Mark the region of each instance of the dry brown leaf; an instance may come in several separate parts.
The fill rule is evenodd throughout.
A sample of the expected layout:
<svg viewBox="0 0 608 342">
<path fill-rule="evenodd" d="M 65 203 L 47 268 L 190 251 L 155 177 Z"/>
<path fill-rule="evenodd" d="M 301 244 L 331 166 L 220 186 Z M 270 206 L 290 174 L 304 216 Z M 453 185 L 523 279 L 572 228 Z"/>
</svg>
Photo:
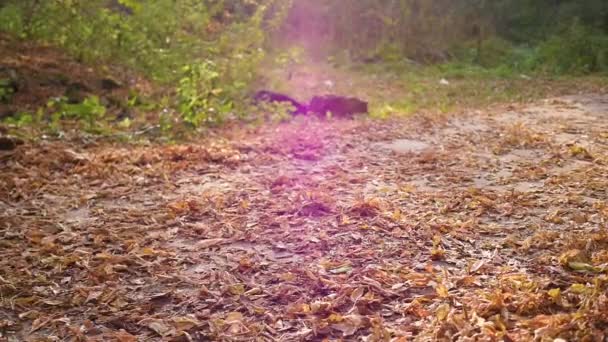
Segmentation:
<svg viewBox="0 0 608 342">
<path fill-rule="evenodd" d="M 362 328 L 366 325 L 366 321 L 364 317 L 360 315 L 352 314 L 354 315 L 341 316 L 339 321 L 331 321 L 330 319 L 332 329 L 340 331 L 344 337 L 353 336 L 358 330 Z"/>
<path fill-rule="evenodd" d="M 227 314 L 224 320 L 227 324 L 231 324 L 242 323 L 242 322 L 244 318 L 241 312 L 231 312 Z"/>
<path fill-rule="evenodd" d="M 471 267 L 470 272 L 473 273 L 477 273 L 481 268 L 485 266 L 486 262 L 486 260 L 477 260 Z"/>
<path fill-rule="evenodd" d="M 182 316 L 180 317 L 174 317 L 170 320 L 172 321 L 175 328 L 178 332 L 189 330 L 200 325 L 201 323 L 195 318 L 191 316 Z"/>
<path fill-rule="evenodd" d="M 139 322 L 139 324 L 147 327 L 155 332 L 159 335 L 163 337 L 173 335 L 175 334 L 175 330 L 168 324 L 164 321 L 159 319 L 155 319 L 149 318 L 150 319 L 145 319 Z"/>
<path fill-rule="evenodd" d="M 199 241 L 196 243 L 196 247 L 202 249 L 206 248 L 213 247 L 229 243 L 230 241 L 229 239 L 221 238 L 216 238 L 212 239 L 208 239 Z"/>
<path fill-rule="evenodd" d="M 353 302 L 357 302 L 365 293 L 365 288 L 361 287 L 359 287 L 352 291 L 350 297 Z"/>
<path fill-rule="evenodd" d="M 122 329 L 115 333 L 114 334 L 114 338 L 119 342 L 137 342 L 137 337 L 129 333 Z"/>
</svg>

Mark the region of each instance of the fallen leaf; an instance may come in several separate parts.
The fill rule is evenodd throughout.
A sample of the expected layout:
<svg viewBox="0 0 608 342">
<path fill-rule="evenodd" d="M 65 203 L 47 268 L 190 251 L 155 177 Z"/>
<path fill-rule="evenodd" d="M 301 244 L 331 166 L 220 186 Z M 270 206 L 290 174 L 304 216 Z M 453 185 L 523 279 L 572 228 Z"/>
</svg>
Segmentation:
<svg viewBox="0 0 608 342">
<path fill-rule="evenodd" d="M 155 332 L 159 335 L 163 337 L 173 335 L 175 334 L 175 332 L 171 326 L 167 324 L 162 320 L 156 319 L 145 319 L 140 322 L 140 325 L 143 325 L 147 327 Z"/>
<path fill-rule="evenodd" d="M 224 320 L 227 324 L 231 324 L 240 323 L 243 321 L 243 317 L 242 313 L 238 312 L 231 312 L 227 314 L 225 319 Z"/>
<path fill-rule="evenodd" d="M 472 266 L 470 272 L 472 273 L 476 273 L 485 265 L 486 261 L 487 260 L 477 260 Z"/>
<path fill-rule="evenodd" d="M 179 317 L 174 317 L 171 319 L 173 323 L 174 326 L 178 332 L 182 331 L 189 330 L 200 325 L 201 324 L 196 318 L 188 316 L 183 316 Z"/>
<path fill-rule="evenodd" d="M 229 240 L 224 238 L 213 238 L 215 239 L 210 239 L 202 240 L 196 243 L 197 248 L 207 248 L 225 244 L 229 242 Z"/>
<path fill-rule="evenodd" d="M 587 263 L 577 262 L 569 262 L 568 265 L 569 268 L 576 271 L 587 272 L 599 273 L 603 270 L 600 268 Z"/>
<path fill-rule="evenodd" d="M 352 292 L 351 293 L 350 297 L 353 302 L 357 302 L 364 294 L 365 293 L 365 289 L 362 287 L 358 287 Z"/>
<path fill-rule="evenodd" d="M 554 288 L 556 289 L 552 289 L 547 292 L 548 294 L 554 301 L 559 299 L 561 295 L 561 290 L 558 288 Z"/>
<path fill-rule="evenodd" d="M 365 326 L 365 321 L 363 316 L 355 314 L 352 315 L 342 316 L 340 321 L 332 324 L 331 328 L 340 331 L 344 337 L 352 336 L 360 329 Z"/>
<path fill-rule="evenodd" d="M 445 303 L 443 304 L 441 304 L 436 310 L 436 316 L 439 321 L 445 321 L 451 309 L 449 304 Z"/>
<path fill-rule="evenodd" d="M 446 286 L 442 284 L 438 284 L 436 287 L 436 291 L 440 298 L 447 298 L 449 297 L 449 293 L 448 290 Z"/>
<path fill-rule="evenodd" d="M 119 342 L 137 342 L 137 337 L 129 333 L 122 329 L 115 333 L 114 334 L 114 338 Z"/>
<path fill-rule="evenodd" d="M 341 274 L 348 273 L 352 271 L 352 267 L 349 265 L 345 265 L 337 268 L 331 269 L 328 271 L 333 274 Z"/>
</svg>

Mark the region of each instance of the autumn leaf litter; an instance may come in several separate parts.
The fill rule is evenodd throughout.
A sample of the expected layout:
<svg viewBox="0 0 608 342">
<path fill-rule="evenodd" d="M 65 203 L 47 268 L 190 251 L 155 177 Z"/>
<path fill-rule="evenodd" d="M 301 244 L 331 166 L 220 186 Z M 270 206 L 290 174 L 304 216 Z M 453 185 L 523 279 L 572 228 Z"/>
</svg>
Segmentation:
<svg viewBox="0 0 608 342">
<path fill-rule="evenodd" d="M 607 199 L 608 103 L 604 96 L 557 98 L 531 107 L 488 113 L 471 113 L 454 117 L 418 117 L 397 121 L 300 121 L 253 130 L 242 129 L 218 138 L 177 146 L 74 145 L 58 142 L 41 142 L 0 156 L 0 341 L 76 339 L 107 341 L 165 340 L 174 341 L 228 340 L 233 341 L 362 340 L 373 341 L 566 340 L 602 341 L 607 335 L 608 210 Z"/>
</svg>

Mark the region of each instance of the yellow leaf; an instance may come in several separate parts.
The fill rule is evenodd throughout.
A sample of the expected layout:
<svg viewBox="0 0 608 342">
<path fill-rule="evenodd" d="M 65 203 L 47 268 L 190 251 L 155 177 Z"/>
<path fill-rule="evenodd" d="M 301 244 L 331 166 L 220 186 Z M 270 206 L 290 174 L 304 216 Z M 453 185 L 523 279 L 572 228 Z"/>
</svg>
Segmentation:
<svg viewBox="0 0 608 342">
<path fill-rule="evenodd" d="M 555 288 L 548 291 L 548 295 L 553 299 L 556 300 L 560 298 L 561 294 L 561 290 L 559 288 Z"/>
<path fill-rule="evenodd" d="M 596 273 L 601 272 L 601 269 L 590 264 L 581 262 L 568 262 L 568 267 L 573 270 L 578 271 L 594 272 Z"/>
<path fill-rule="evenodd" d="M 445 285 L 441 284 L 440 284 L 436 287 L 436 291 L 440 298 L 447 298 L 449 297 L 449 293 L 447 288 Z"/>
<path fill-rule="evenodd" d="M 343 321 L 343 317 L 339 314 L 334 314 L 336 313 L 332 314 L 328 317 L 327 321 L 331 323 L 338 323 Z"/>
<path fill-rule="evenodd" d="M 577 262 L 584 263 L 588 261 L 588 257 L 586 253 L 585 252 L 578 249 L 573 249 L 567 251 L 560 255 L 559 260 L 560 264 L 564 266 L 568 266 L 569 263 L 573 262 Z"/>
<path fill-rule="evenodd" d="M 447 316 L 449 315 L 450 309 L 450 305 L 446 303 L 444 303 L 437 308 L 436 312 L 436 316 L 439 321 L 443 321 L 446 320 Z"/>
<path fill-rule="evenodd" d="M 439 248 L 433 248 L 431 251 L 431 259 L 434 260 L 439 260 L 443 259 L 445 255 L 445 251 L 443 249 Z"/>
<path fill-rule="evenodd" d="M 127 118 L 126 118 L 119 122 L 118 126 L 121 128 L 128 129 L 132 124 L 132 123 L 131 119 Z"/>
<path fill-rule="evenodd" d="M 392 216 L 393 216 L 393 220 L 397 221 L 401 220 L 402 217 L 401 212 L 399 208 L 395 209 Z"/>
<path fill-rule="evenodd" d="M 434 235 L 432 240 L 433 242 L 433 246 L 436 247 L 440 245 L 441 243 L 441 236 L 439 235 Z"/>
<path fill-rule="evenodd" d="M 304 304 L 300 307 L 302 308 L 302 312 L 305 313 L 309 313 L 311 310 L 310 305 L 306 304 Z"/>
<path fill-rule="evenodd" d="M 570 286 L 569 291 L 576 294 L 582 294 L 586 293 L 590 291 L 590 289 L 585 286 L 587 285 L 581 284 L 574 284 Z"/>
<path fill-rule="evenodd" d="M 141 255 L 146 256 L 152 256 L 157 254 L 157 252 L 153 249 L 148 247 L 141 249 Z"/>
<path fill-rule="evenodd" d="M 243 284 L 233 284 L 235 285 L 231 285 L 228 289 L 231 294 L 236 295 L 241 295 L 245 292 L 245 288 Z"/>
<path fill-rule="evenodd" d="M 581 146 L 575 145 L 574 145 L 570 147 L 570 152 L 572 156 L 581 157 L 587 159 L 592 159 L 593 157 L 589 151 L 585 148 Z"/>
</svg>

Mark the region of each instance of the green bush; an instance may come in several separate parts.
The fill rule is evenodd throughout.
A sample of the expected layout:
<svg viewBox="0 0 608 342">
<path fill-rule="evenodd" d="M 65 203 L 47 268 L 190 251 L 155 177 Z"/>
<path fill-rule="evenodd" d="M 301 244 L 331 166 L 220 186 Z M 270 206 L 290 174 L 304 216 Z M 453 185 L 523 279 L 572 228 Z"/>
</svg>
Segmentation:
<svg viewBox="0 0 608 342">
<path fill-rule="evenodd" d="M 0 79 L 0 103 L 9 103 L 14 93 L 14 89 L 12 85 L 12 83 L 10 79 Z"/>
<path fill-rule="evenodd" d="M 567 73 L 580 73 L 603 72 L 608 71 L 608 36 L 581 24 L 577 19 L 567 30 L 560 34 L 554 35 L 540 45 L 537 50 L 536 55 L 532 63 L 535 68 L 552 73 L 562 74 Z"/>
<path fill-rule="evenodd" d="M 197 127 L 204 123 L 209 123 L 221 121 L 222 117 L 230 106 L 223 106 L 221 103 L 223 90 L 219 86 L 219 74 L 216 64 L 210 61 L 204 61 L 183 67 L 184 76 L 180 81 L 177 89 L 178 97 L 179 109 L 185 122 Z"/>
<path fill-rule="evenodd" d="M 80 103 L 74 104 L 67 103 L 66 98 L 60 98 L 49 101 L 48 108 L 53 111 L 52 116 L 55 122 L 56 121 L 62 118 L 79 120 L 77 121 L 84 123 L 84 129 L 89 132 L 95 132 L 99 131 L 101 121 L 104 117 L 106 113 L 106 107 L 102 104 L 97 96 L 89 96 Z M 52 124 L 56 125 L 57 121 Z"/>
<path fill-rule="evenodd" d="M 255 79 L 258 65 L 264 56 L 264 44 L 267 36 L 280 25 L 290 6 L 290 1 L 262 0 L 245 2 L 229 0 L 211 2 L 196 0 L 158 0 L 151 2 L 140 0 L 82 0 L 64 1 L 7 0 L 0 7 L 0 30 L 21 38 L 39 40 L 63 48 L 79 59 L 86 62 L 123 64 L 141 72 L 157 81 L 174 87 L 176 96 L 173 102 L 180 111 L 185 122 L 194 126 L 209 123 L 221 122 L 227 113 L 238 113 L 249 85 Z M 10 95 L 4 91 L 0 96 L 4 99 Z"/>
<path fill-rule="evenodd" d="M 0 30 L 7 32 L 16 36 L 20 36 L 24 34 L 24 26 L 23 19 L 24 17 L 22 8 L 16 4 L 9 3 L 0 8 Z"/>
</svg>

